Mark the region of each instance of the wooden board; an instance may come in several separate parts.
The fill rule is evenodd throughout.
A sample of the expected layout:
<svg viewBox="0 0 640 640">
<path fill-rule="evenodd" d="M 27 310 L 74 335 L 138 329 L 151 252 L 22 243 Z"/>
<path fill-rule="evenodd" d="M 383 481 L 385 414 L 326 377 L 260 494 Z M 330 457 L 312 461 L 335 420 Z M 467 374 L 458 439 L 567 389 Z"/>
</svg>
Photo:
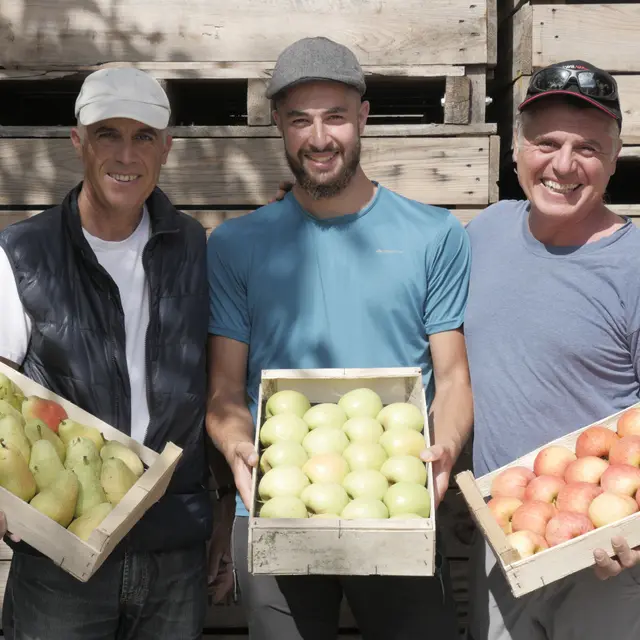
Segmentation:
<svg viewBox="0 0 640 640">
<path fill-rule="evenodd" d="M 621 520 L 602 527 L 529 557 L 522 559 L 516 549 L 512 548 L 505 534 L 484 501 L 490 496 L 491 484 L 494 478 L 507 468 L 514 466 L 524 466 L 532 470 L 534 460 L 540 451 L 549 445 L 560 445 L 575 450 L 575 444 L 579 434 L 591 426 L 599 425 L 615 431 L 618 419 L 624 411 L 620 411 L 546 444 L 515 460 L 511 463 L 475 480 L 472 471 L 464 471 L 456 476 L 456 480 L 474 518 L 487 541 L 495 553 L 502 571 L 506 578 L 515 597 L 520 597 L 583 569 L 595 565 L 593 550 L 600 547 L 611 556 L 616 555 L 610 542 L 613 536 L 624 536 L 631 547 L 640 546 L 640 513 L 636 513 Z M 635 403 L 633 407 L 640 407 L 640 403 Z"/>
<path fill-rule="evenodd" d="M 624 4 L 603 4 L 585 5 L 581 4 L 553 5 L 536 5 L 532 7 L 532 68 L 539 68 L 562 60 L 573 59 L 584 59 L 611 72 L 640 72 L 640 3 L 626 3 Z"/>
<path fill-rule="evenodd" d="M 435 511 L 427 518 L 414 520 L 374 519 L 351 520 L 339 519 L 275 519 L 259 517 L 258 483 L 262 474 L 255 468 L 252 479 L 253 501 L 250 511 L 248 557 L 249 571 L 255 575 L 384 575 L 433 576 L 435 559 Z M 408 402 L 419 408 L 424 418 L 425 447 L 432 441 L 431 424 L 428 415 L 420 368 L 391 368 L 387 369 L 333 369 L 263 370 L 259 392 L 257 424 L 262 426 L 268 399 L 279 391 L 287 389 L 303 393 L 312 405 L 325 402 L 337 402 L 344 393 L 365 386 L 378 393 L 384 405 L 395 402 Z M 432 506 L 434 502 L 432 464 L 427 464 L 427 484 Z M 262 455 L 259 427 L 255 436 L 256 450 Z"/>
<path fill-rule="evenodd" d="M 16 2 L 3 3 L 3 26 L 0 32 L 0 59 L 5 65 L 35 63 L 44 68 L 67 64 L 92 64 L 112 60 L 143 61 L 274 61 L 283 49 L 298 38 L 317 35 L 329 37 L 351 47 L 363 64 L 484 64 L 488 61 L 486 0 L 431 0 L 427 4 L 421 0 L 270 0 L 262 2 L 251 0 L 191 0 L 181 6 L 173 0 L 132 0 L 115 3 L 111 0 L 94 0 L 90 10 L 82 11 L 77 6 L 53 0 L 26 3 Z"/>
<path fill-rule="evenodd" d="M 194 139 L 175 139 L 167 164 L 161 171 L 160 185 L 176 206 L 193 205 L 197 206 L 260 205 L 270 201 L 280 181 L 291 177 L 284 157 L 282 141 L 274 138 Z M 413 199 L 432 204 L 457 205 L 486 205 L 489 201 L 490 154 L 488 137 L 463 138 L 410 138 L 399 142 L 389 138 L 368 139 L 363 142 L 362 163 L 366 172 L 385 186 Z M 0 205 L 56 205 L 82 177 L 81 164 L 70 142 L 63 139 L 7 139 L 0 146 Z"/>
</svg>

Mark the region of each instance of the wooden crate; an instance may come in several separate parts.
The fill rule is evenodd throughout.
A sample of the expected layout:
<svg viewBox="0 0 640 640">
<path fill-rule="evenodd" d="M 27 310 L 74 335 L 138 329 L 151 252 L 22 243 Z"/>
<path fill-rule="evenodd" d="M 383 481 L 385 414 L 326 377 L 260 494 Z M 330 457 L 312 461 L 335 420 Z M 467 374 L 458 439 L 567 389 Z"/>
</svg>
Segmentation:
<svg viewBox="0 0 640 640">
<path fill-rule="evenodd" d="M 70 418 L 82 424 L 98 428 L 106 439 L 120 442 L 134 451 L 140 458 L 146 467 L 145 471 L 123 498 L 92 533 L 88 541 L 84 541 L 4 488 L 0 486 L 0 509 L 6 516 L 8 530 L 38 550 L 67 572 L 83 582 L 89 580 L 118 544 L 150 507 L 164 495 L 182 453 L 180 448 L 169 442 L 160 454 L 146 447 L 72 403 L 59 396 L 0 361 L 0 370 L 20 388 L 25 396 L 35 395 L 58 402 L 63 406 Z"/>
<path fill-rule="evenodd" d="M 434 572 L 435 552 L 435 513 L 423 520 L 361 520 L 355 521 L 324 519 L 270 519 L 257 517 L 259 470 L 253 470 L 253 501 L 249 523 L 249 568 L 252 574 L 289 575 L 319 574 L 432 576 Z M 262 372 L 257 423 L 261 426 L 267 400 L 276 392 L 285 389 L 297 390 L 305 394 L 311 403 L 336 402 L 346 391 L 367 386 L 377 392 L 385 405 L 392 402 L 409 402 L 420 408 L 425 420 L 425 442 L 428 447 L 432 438 L 420 368 L 267 370 Z M 428 488 L 434 505 L 432 466 L 428 464 Z M 257 428 L 255 443 L 260 455 L 262 450 Z"/>
<path fill-rule="evenodd" d="M 574 450 L 577 437 L 586 429 L 595 425 L 600 425 L 615 431 L 619 416 L 625 411 L 620 411 L 555 440 L 502 467 L 477 479 L 470 470 L 456 475 L 456 480 L 474 519 L 497 558 L 500 567 L 515 597 L 520 597 L 565 577 L 594 565 L 593 550 L 601 548 L 611 556 L 615 555 L 611 543 L 611 538 L 619 535 L 625 537 L 631 547 L 640 545 L 640 513 L 634 514 L 617 522 L 610 524 L 524 559 L 520 557 L 519 552 L 509 544 L 507 537 L 487 506 L 485 501 L 490 495 L 490 489 L 493 479 L 505 469 L 514 466 L 523 466 L 532 469 L 535 458 L 540 451 L 550 445 L 562 445 Z M 638 402 L 634 407 L 640 407 Z"/>
</svg>

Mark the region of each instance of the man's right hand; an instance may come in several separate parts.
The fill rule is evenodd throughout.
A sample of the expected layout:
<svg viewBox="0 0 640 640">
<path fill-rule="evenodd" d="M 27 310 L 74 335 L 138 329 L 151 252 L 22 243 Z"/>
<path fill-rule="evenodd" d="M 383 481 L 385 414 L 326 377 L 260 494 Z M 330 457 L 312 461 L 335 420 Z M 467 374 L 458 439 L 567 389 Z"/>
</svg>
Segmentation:
<svg viewBox="0 0 640 640">
<path fill-rule="evenodd" d="M 276 201 L 281 201 L 286 195 L 293 187 L 294 183 L 288 181 L 284 181 L 279 183 L 278 190 L 273 198 L 269 200 L 269 204 L 270 204 Z"/>
<path fill-rule="evenodd" d="M 0 538 L 4 537 L 7 533 L 7 525 L 6 518 L 4 512 L 0 512 Z M 15 542 L 20 542 L 21 538 L 10 533 L 9 534 L 10 539 Z"/>
<path fill-rule="evenodd" d="M 246 508 L 250 511 L 252 500 L 252 470 L 257 466 L 258 460 L 258 456 L 253 443 L 244 441 L 246 442 L 239 442 L 230 449 L 227 458 L 228 463 L 233 473 L 235 485 L 241 497 Z"/>
</svg>

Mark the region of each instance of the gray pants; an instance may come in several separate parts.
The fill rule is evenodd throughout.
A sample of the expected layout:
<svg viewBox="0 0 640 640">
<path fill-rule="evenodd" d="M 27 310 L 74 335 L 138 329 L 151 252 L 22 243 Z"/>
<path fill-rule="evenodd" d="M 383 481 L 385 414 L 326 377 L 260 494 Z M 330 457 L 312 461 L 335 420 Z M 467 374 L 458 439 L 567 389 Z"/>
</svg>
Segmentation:
<svg viewBox="0 0 640 640">
<path fill-rule="evenodd" d="M 458 638 L 454 602 L 452 598 L 446 565 L 440 567 L 437 578 L 363 576 L 251 576 L 248 571 L 247 559 L 248 517 L 236 517 L 233 530 L 233 558 L 243 606 L 247 618 L 251 640 L 333 640 L 338 636 L 340 605 L 344 594 L 364 640 L 453 640 Z"/>
<path fill-rule="evenodd" d="M 599 581 L 591 569 L 586 569 L 519 598 L 513 596 L 491 550 L 479 534 L 474 544 L 471 572 L 471 595 L 470 628 L 472 640 L 638 640 L 640 636 L 640 566 L 624 571 L 616 577 L 606 581 Z"/>
</svg>

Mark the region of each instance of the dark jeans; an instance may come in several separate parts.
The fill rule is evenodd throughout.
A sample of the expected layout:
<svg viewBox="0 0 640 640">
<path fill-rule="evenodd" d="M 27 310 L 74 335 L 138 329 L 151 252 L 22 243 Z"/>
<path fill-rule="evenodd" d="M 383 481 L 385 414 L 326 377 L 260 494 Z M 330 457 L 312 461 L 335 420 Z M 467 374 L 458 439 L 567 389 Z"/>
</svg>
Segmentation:
<svg viewBox="0 0 640 640">
<path fill-rule="evenodd" d="M 441 564 L 437 576 L 432 578 L 383 576 L 254 576 L 248 573 L 247 554 L 248 517 L 236 517 L 233 531 L 233 556 L 239 584 L 241 600 L 248 622 L 251 640 L 335 640 L 338 636 L 340 604 L 344 594 L 364 640 L 457 640 L 458 635 L 455 611 L 446 564 Z M 438 562 L 445 562 L 441 556 Z"/>
<path fill-rule="evenodd" d="M 16 640 L 197 640 L 201 638 L 207 609 L 206 576 L 206 553 L 204 543 L 197 547 L 169 552 L 128 554 L 121 560 L 108 560 L 86 584 L 79 581 L 56 566 L 47 558 L 15 553 L 12 560 L 3 609 L 4 636 Z M 6 625 L 13 626 L 13 635 L 7 635 Z"/>
</svg>

